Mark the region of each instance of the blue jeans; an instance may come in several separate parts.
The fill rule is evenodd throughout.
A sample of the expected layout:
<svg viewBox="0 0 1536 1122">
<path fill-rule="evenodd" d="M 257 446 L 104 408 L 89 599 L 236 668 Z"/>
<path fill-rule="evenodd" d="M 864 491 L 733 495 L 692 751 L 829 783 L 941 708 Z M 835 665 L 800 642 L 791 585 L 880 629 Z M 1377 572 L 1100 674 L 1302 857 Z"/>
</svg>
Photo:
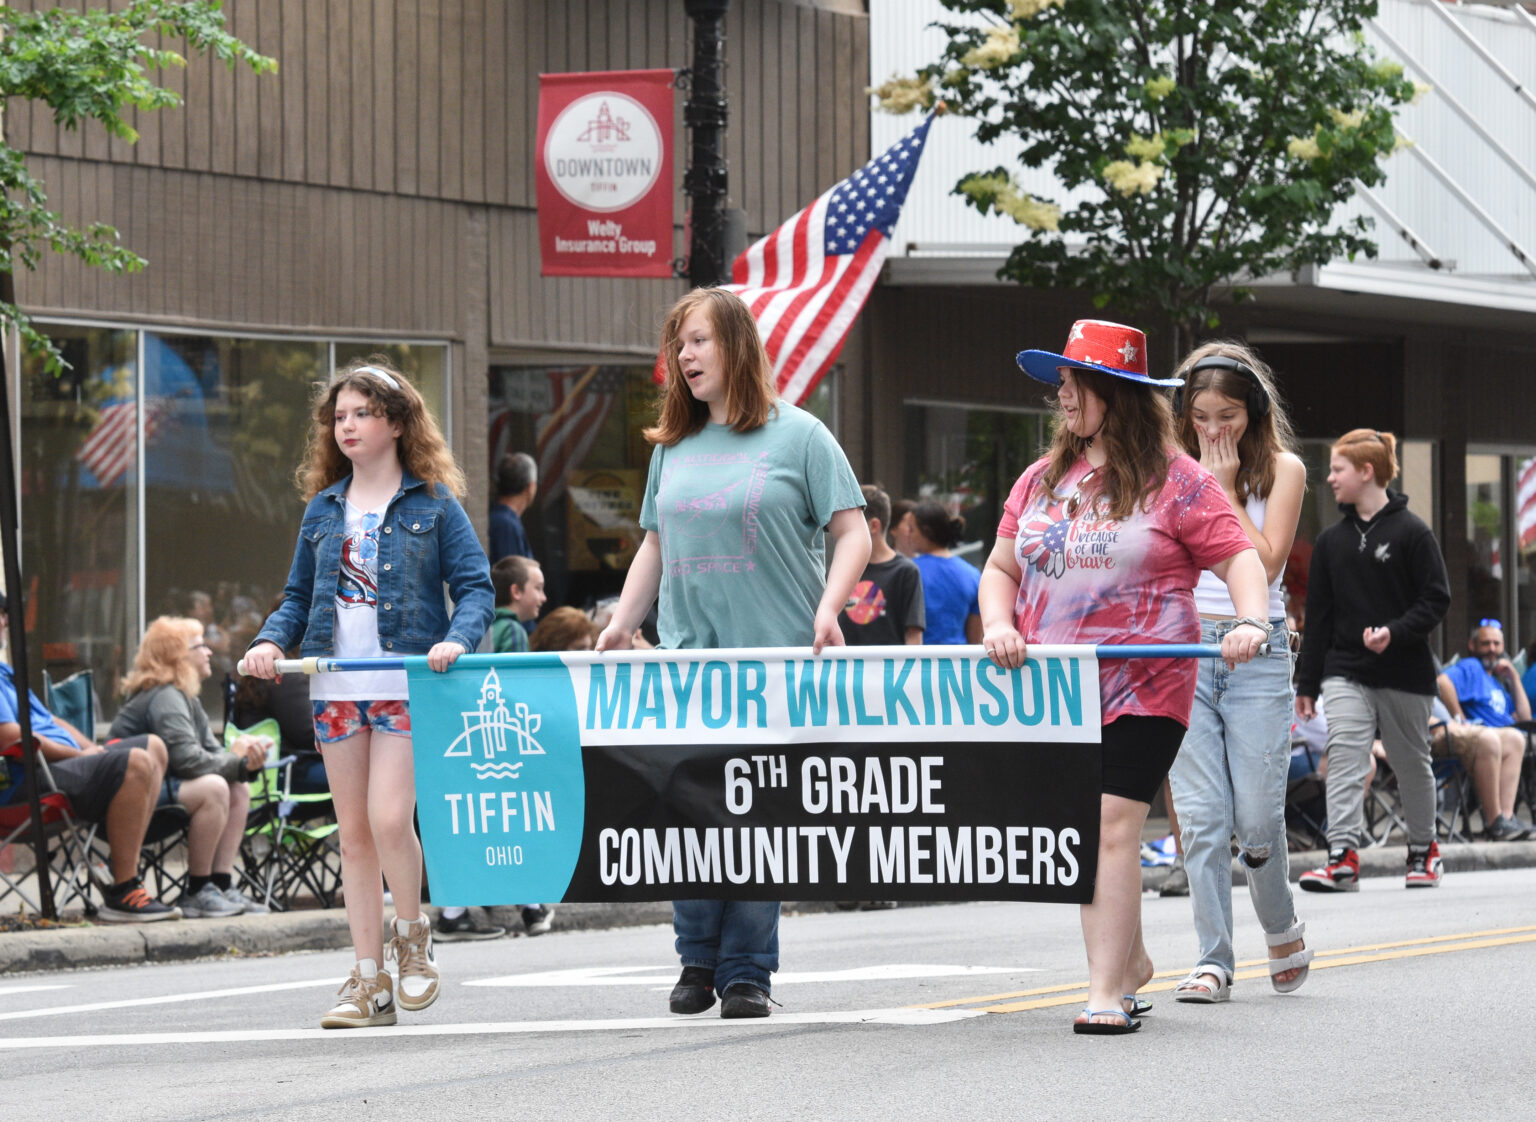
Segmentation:
<svg viewBox="0 0 1536 1122">
<path fill-rule="evenodd" d="M 1270 653 L 1229 671 L 1220 659 L 1200 659 L 1190 727 L 1170 774 L 1200 948 L 1200 965 L 1220 967 L 1230 980 L 1234 971 L 1230 838 L 1236 834 L 1253 907 L 1266 934 L 1281 934 L 1296 922 L 1289 881 L 1284 809 L 1290 760 L 1289 737 L 1292 704 L 1291 659 L 1284 621 L 1274 621 Z M 1235 621 L 1202 620 L 1202 643 L 1219 643 Z"/>
<path fill-rule="evenodd" d="M 683 966 L 697 966 L 715 970 L 715 992 L 722 994 L 734 983 L 750 983 L 770 993 L 772 973 L 778 969 L 778 931 L 780 902 L 700 900 L 673 901 L 675 946 Z"/>
</svg>

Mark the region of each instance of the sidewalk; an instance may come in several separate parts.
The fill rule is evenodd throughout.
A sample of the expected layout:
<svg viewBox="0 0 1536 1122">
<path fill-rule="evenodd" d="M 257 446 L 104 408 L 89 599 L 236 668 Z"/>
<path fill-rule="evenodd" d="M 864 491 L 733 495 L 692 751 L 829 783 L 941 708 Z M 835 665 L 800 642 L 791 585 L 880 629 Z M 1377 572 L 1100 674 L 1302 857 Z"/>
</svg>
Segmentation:
<svg viewBox="0 0 1536 1122">
<path fill-rule="evenodd" d="M 343 910 L 329 909 L 223 919 L 186 920 L 144 925 L 79 925 L 46 930 L 0 933 L 0 977 L 24 973 L 244 955 L 267 955 L 298 951 L 339 949 L 351 944 Z M 558 904 L 554 932 L 670 923 L 671 904 L 657 902 L 636 904 Z M 1469 871 L 1536 867 L 1536 840 L 1511 843 L 1479 842 L 1441 847 L 1447 875 Z M 1400 877 L 1405 870 L 1406 848 L 1399 845 L 1361 849 L 1361 877 Z M 1289 854 L 1290 879 L 1324 862 L 1325 852 L 1315 851 Z M 516 907 L 492 908 L 493 918 L 515 935 L 522 931 Z M 826 912 L 836 907 L 827 901 L 785 902 L 785 913 Z M 1168 873 L 1167 867 L 1143 868 L 1143 891 L 1156 891 Z M 1234 860 L 1234 884 L 1244 884 L 1241 868 Z"/>
</svg>

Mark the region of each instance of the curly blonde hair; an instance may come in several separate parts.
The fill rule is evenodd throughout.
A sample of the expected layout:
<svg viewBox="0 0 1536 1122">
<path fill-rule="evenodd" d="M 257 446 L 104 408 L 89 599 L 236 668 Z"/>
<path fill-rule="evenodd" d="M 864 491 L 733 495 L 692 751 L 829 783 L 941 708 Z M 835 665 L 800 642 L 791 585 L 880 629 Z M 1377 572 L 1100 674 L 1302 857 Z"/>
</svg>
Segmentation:
<svg viewBox="0 0 1536 1122">
<path fill-rule="evenodd" d="M 149 688 L 169 684 L 175 686 L 188 697 L 198 697 L 201 687 L 201 675 L 189 656 L 189 644 L 203 637 L 203 624 L 198 620 L 185 617 L 161 616 L 150 622 L 134 658 L 131 669 L 120 683 L 121 693 L 126 698 Z"/>
<path fill-rule="evenodd" d="M 319 386 L 313 401 L 312 426 L 301 465 L 296 472 L 296 481 L 305 501 L 352 473 L 352 465 L 335 441 L 335 402 L 342 389 L 352 389 L 368 399 L 372 412 L 401 427 L 396 449 L 401 465 L 407 472 L 431 486 L 440 484 L 461 500 L 467 493 L 467 482 L 438 426 L 417 390 L 386 356 L 376 355 L 354 360 L 338 370 L 330 382 Z M 387 372 L 394 385 L 369 370 Z"/>
</svg>

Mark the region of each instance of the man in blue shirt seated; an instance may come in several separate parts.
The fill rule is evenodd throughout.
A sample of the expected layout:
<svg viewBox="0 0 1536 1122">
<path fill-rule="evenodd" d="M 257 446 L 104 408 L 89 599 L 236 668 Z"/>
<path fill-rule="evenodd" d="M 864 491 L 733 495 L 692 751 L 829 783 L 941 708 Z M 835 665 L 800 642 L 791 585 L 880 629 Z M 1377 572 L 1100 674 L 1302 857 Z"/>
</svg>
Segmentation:
<svg viewBox="0 0 1536 1122">
<path fill-rule="evenodd" d="M 83 733 L 47 710 L 33 692 L 28 690 L 31 731 L 54 782 L 52 788 L 67 796 L 75 819 L 104 825 L 114 883 L 105 893 L 98 917 L 102 922 L 135 923 L 180 919 L 183 913 L 150 897 L 137 876 L 139 852 L 161 788 L 167 761 L 166 744 L 154 734 L 121 739 L 105 747 L 92 743 Z M 16 744 L 20 738 L 16 689 L 12 667 L 0 662 L 0 747 Z M 0 762 L 0 806 L 24 803 L 27 799 L 25 764 L 9 755 Z M 0 644 L 4 643 L 7 627 L 6 598 L 0 593 Z"/>
<path fill-rule="evenodd" d="M 1531 706 L 1518 674 L 1505 654 L 1502 627 L 1497 619 L 1481 619 L 1469 639 L 1470 655 L 1447 667 L 1437 678 L 1440 697 L 1453 716 L 1495 731 L 1499 751 L 1478 753 L 1471 767 L 1483 813 L 1488 840 L 1518 841 L 1532 834 L 1532 826 L 1514 816 L 1514 806 L 1525 749 L 1525 734 L 1513 724 L 1531 720 Z"/>
</svg>

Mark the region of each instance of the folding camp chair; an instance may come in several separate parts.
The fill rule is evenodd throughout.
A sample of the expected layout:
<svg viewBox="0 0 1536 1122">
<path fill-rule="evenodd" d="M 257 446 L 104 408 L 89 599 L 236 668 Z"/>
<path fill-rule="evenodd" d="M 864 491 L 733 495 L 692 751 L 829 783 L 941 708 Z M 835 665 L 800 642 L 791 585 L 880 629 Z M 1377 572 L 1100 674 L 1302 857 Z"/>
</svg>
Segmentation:
<svg viewBox="0 0 1536 1122">
<path fill-rule="evenodd" d="M 103 882 L 109 875 L 92 850 L 95 826 L 77 820 L 67 796 L 58 791 L 45 758 L 39 752 L 36 761 L 40 786 L 39 798 L 55 908 L 60 910 L 77 899 L 87 915 L 96 915 L 97 907 L 91 896 L 92 879 Z M 11 846 L 31 846 L 35 840 L 29 800 L 23 795 L 0 807 L 0 852 Z M 0 748 L 0 772 L 11 791 L 20 793 L 24 783 L 24 761 L 20 741 Z M 0 864 L 0 901 L 13 894 L 34 911 L 42 911 L 40 896 L 28 893 L 22 884 L 26 877 L 9 873 Z"/>
<path fill-rule="evenodd" d="M 281 735 L 276 720 L 267 719 L 245 730 L 225 723 L 225 743 L 230 744 L 240 735 L 267 735 L 275 742 L 264 772 L 252 782 L 251 805 L 241 849 L 243 868 L 239 871 L 247 893 L 275 910 L 289 910 L 300 895 L 312 896 L 321 907 L 334 907 L 341 880 L 339 841 L 330 792 L 295 792 L 294 771 L 307 753 L 281 754 Z"/>
<path fill-rule="evenodd" d="M 47 670 L 43 672 L 43 701 L 46 708 L 53 714 L 79 729 L 90 740 L 95 741 L 98 719 L 93 670 L 84 669 L 55 684 Z"/>
<path fill-rule="evenodd" d="M 1299 749 L 1309 764 L 1306 774 L 1287 784 L 1285 807 L 1288 848 L 1292 850 L 1327 849 L 1325 782 L 1318 772 L 1320 761 L 1314 749 L 1304 740 L 1293 741 L 1293 755 Z"/>
<path fill-rule="evenodd" d="M 1472 840 L 1471 811 L 1474 801 L 1471 796 L 1471 776 L 1456 758 L 1439 758 L 1431 761 L 1435 785 L 1436 807 L 1436 835 L 1439 840 L 1454 843 L 1465 843 Z M 1378 761 L 1378 771 L 1366 804 L 1369 845 L 1385 845 L 1394 834 L 1400 833 L 1405 843 L 1408 835 L 1408 825 L 1403 811 L 1397 778 L 1386 761 Z"/>
</svg>

